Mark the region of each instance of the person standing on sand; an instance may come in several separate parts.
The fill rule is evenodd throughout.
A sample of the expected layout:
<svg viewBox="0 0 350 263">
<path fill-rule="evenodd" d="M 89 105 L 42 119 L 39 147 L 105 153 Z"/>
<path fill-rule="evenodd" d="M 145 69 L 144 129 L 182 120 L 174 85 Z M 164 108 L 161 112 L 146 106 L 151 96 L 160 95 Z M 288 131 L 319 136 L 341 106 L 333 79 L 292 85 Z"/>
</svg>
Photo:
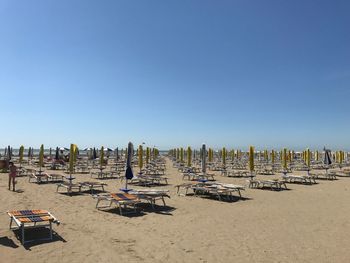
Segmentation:
<svg viewBox="0 0 350 263">
<path fill-rule="evenodd" d="M 17 173 L 17 168 L 14 164 L 13 162 L 9 162 L 9 180 L 8 187 L 9 191 L 11 188 L 11 180 L 12 182 L 13 191 L 15 191 L 15 182 L 16 184 L 15 180 Z"/>
</svg>

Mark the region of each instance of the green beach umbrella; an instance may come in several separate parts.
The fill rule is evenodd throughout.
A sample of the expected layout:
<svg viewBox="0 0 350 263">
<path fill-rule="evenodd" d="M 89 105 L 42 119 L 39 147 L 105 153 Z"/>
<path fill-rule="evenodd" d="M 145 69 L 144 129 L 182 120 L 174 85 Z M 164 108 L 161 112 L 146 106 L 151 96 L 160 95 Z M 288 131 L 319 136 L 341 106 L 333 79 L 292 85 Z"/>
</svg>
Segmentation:
<svg viewBox="0 0 350 263">
<path fill-rule="evenodd" d="M 42 144 L 40 148 L 39 155 L 39 161 L 40 173 L 42 169 L 41 169 L 44 165 L 44 145 Z"/>
<path fill-rule="evenodd" d="M 150 160 L 150 149 L 148 146 L 146 149 L 146 164 L 148 164 Z"/>
<path fill-rule="evenodd" d="M 252 146 L 250 146 L 249 151 L 249 169 L 252 174 L 254 170 L 254 147 Z"/>
<path fill-rule="evenodd" d="M 100 167 L 102 170 L 102 168 L 104 164 L 104 148 L 102 145 L 100 152 Z"/>
<path fill-rule="evenodd" d="M 139 145 L 138 154 L 138 165 L 140 169 L 140 173 L 143 167 L 143 149 L 142 145 Z"/>
<path fill-rule="evenodd" d="M 230 152 L 232 162 L 233 160 L 234 162 L 235 154 L 234 149 L 233 148 Z"/>
<path fill-rule="evenodd" d="M 181 146 L 180 151 L 180 162 L 183 163 L 184 161 L 184 150 Z"/>
<path fill-rule="evenodd" d="M 191 163 L 192 159 L 191 161 L 192 157 L 192 152 L 191 147 L 188 147 L 187 152 L 187 166 L 190 167 L 193 165 Z"/>
<path fill-rule="evenodd" d="M 23 161 L 24 151 L 24 147 L 25 146 L 21 145 L 19 151 L 19 156 L 20 168 L 21 166 Z"/>
</svg>

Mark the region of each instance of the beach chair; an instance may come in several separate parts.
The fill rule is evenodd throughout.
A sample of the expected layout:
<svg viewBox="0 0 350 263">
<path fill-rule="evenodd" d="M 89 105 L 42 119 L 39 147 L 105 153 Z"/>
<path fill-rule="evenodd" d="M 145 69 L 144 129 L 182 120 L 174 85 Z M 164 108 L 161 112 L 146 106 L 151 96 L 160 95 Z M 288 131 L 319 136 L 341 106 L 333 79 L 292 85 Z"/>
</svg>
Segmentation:
<svg viewBox="0 0 350 263">
<path fill-rule="evenodd" d="M 130 205 L 133 209 L 135 214 L 137 212 L 136 208 L 136 204 L 140 203 L 140 198 L 136 195 L 124 193 L 114 193 L 112 194 L 97 195 L 93 196 L 93 197 L 97 199 L 96 208 L 99 209 L 104 208 L 108 208 L 112 206 L 114 203 L 119 209 L 120 215 L 123 215 L 122 210 L 122 208 L 126 209 Z M 108 201 L 110 205 L 104 206 L 99 206 L 100 201 Z"/>
<path fill-rule="evenodd" d="M 19 229 L 21 233 L 21 242 L 24 246 L 25 243 L 34 241 L 36 240 L 25 240 L 25 229 L 34 228 L 44 228 L 49 227 L 50 231 L 49 237 L 39 240 L 52 240 L 52 223 L 60 224 L 60 222 L 49 212 L 45 210 L 15 210 L 6 212 L 10 218 L 10 229 Z M 12 227 L 12 223 L 16 223 L 16 227 Z"/>
</svg>

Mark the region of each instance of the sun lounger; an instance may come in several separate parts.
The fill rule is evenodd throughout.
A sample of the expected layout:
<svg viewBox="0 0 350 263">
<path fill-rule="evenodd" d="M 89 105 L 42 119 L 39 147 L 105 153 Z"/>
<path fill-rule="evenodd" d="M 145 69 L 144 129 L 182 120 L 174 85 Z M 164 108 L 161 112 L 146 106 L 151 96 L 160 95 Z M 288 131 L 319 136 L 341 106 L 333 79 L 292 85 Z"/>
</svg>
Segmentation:
<svg viewBox="0 0 350 263">
<path fill-rule="evenodd" d="M 129 206 L 133 207 L 135 214 L 136 212 L 136 204 L 140 203 L 140 199 L 137 195 L 122 193 L 116 193 L 112 194 L 96 195 L 93 197 L 97 199 L 96 208 L 98 209 L 111 207 L 113 203 L 114 204 L 118 207 L 121 215 L 123 214 L 122 212 L 122 208 L 126 209 L 128 205 Z M 109 205 L 105 206 L 99 206 L 100 201 L 109 201 Z"/>
<path fill-rule="evenodd" d="M 53 174 L 49 173 L 51 174 L 47 174 L 48 178 L 51 182 L 60 182 L 64 180 L 64 175 L 60 174 L 56 174 L 52 173 Z"/>
<path fill-rule="evenodd" d="M 218 198 L 221 202 L 222 198 L 222 197 L 226 197 L 232 200 L 232 193 L 236 191 L 236 190 L 231 188 L 231 189 L 225 187 L 221 185 L 196 185 L 191 187 L 194 192 L 194 195 L 203 194 L 209 194 L 218 197 Z"/>
<path fill-rule="evenodd" d="M 319 179 L 323 178 L 329 180 L 335 180 L 336 178 L 336 173 L 330 172 L 322 173 L 318 173 L 310 172 L 309 174 L 315 178 L 315 179 Z"/>
<path fill-rule="evenodd" d="M 306 175 L 282 175 L 283 180 L 284 180 L 289 183 L 295 183 L 299 182 L 300 183 L 309 184 L 316 183 L 315 178 L 314 176 Z"/>
<path fill-rule="evenodd" d="M 46 173 L 32 172 L 28 174 L 28 181 L 31 182 L 34 180 L 36 184 L 37 183 L 39 184 L 45 182 L 47 183 L 49 180 L 48 174 Z"/>
<path fill-rule="evenodd" d="M 135 189 L 128 193 L 136 195 L 142 200 L 142 199 L 150 202 L 152 206 L 152 208 L 154 208 L 155 202 L 158 200 L 162 200 L 164 206 L 166 206 L 165 200 L 164 199 L 165 197 L 170 198 L 169 193 L 168 195 L 169 191 L 169 190 L 148 189 Z"/>
<path fill-rule="evenodd" d="M 88 181 L 86 182 L 80 182 L 79 184 L 83 187 L 88 187 L 91 192 L 91 194 L 93 194 L 93 190 L 95 190 L 97 188 L 103 189 L 101 190 L 104 191 L 104 186 L 108 185 L 107 184 L 102 182 L 98 182 Z"/>
<path fill-rule="evenodd" d="M 288 189 L 286 185 L 286 181 L 282 180 L 274 179 L 276 180 L 264 180 L 250 179 L 248 180 L 249 184 L 249 188 L 259 188 L 270 187 L 272 191 L 273 190 L 282 190 L 282 186 L 283 187 L 286 189 Z"/>
<path fill-rule="evenodd" d="M 237 170 L 229 170 L 231 171 L 227 171 L 225 175 L 229 177 L 243 177 L 248 176 L 248 172 L 247 171 Z"/>
<path fill-rule="evenodd" d="M 350 177 L 350 171 L 349 171 L 343 170 L 345 171 L 330 171 L 327 173 L 335 177 L 337 176 L 340 177 Z"/>
<path fill-rule="evenodd" d="M 62 182 L 63 183 L 59 183 L 58 182 L 56 191 L 58 192 L 60 188 L 65 188 L 67 191 L 67 193 L 71 194 L 75 191 L 77 191 L 79 194 L 81 191 L 82 185 L 78 183 Z"/>
<path fill-rule="evenodd" d="M 230 184 L 219 183 L 203 182 L 199 182 L 193 183 L 195 182 L 191 183 L 186 183 L 175 186 L 176 188 L 177 186 L 177 193 L 179 194 L 180 189 L 182 188 L 186 190 L 185 195 L 187 195 L 189 189 L 193 190 L 194 194 L 194 195 L 203 194 L 210 194 L 218 197 L 219 201 L 223 197 L 228 197 L 226 198 L 232 199 L 233 197 L 232 193 L 236 192 L 238 193 L 240 198 L 242 197 L 241 195 L 241 191 L 246 189 L 242 186 Z"/>
<path fill-rule="evenodd" d="M 15 210 L 13 211 L 8 211 L 7 213 L 10 217 L 10 229 L 20 229 L 21 233 L 21 242 L 24 246 L 25 243 L 35 241 L 33 240 L 25 240 L 25 229 L 32 228 L 38 228 L 49 227 L 50 231 L 50 237 L 41 240 L 52 240 L 52 223 L 60 224 L 60 222 L 49 212 L 45 210 Z M 17 227 L 12 228 L 12 223 L 15 223 Z"/>
<path fill-rule="evenodd" d="M 136 176 L 131 180 L 128 182 L 131 184 L 137 184 L 145 186 L 155 185 L 159 185 L 163 183 L 167 185 L 168 183 L 168 178 L 164 176 L 158 175 L 159 176 L 151 175 L 146 175 L 140 174 Z"/>
</svg>

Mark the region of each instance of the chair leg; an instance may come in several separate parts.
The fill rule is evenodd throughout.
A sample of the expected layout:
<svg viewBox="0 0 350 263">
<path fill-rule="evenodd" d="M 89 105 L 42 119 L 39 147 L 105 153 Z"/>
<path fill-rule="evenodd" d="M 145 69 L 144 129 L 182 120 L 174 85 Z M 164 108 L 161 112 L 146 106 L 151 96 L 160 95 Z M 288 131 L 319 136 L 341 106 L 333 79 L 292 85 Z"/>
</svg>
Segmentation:
<svg viewBox="0 0 350 263">
<path fill-rule="evenodd" d="M 21 225 L 21 228 L 22 232 L 21 230 L 22 234 L 22 244 L 24 245 L 25 240 L 24 235 L 24 225 Z"/>
</svg>

